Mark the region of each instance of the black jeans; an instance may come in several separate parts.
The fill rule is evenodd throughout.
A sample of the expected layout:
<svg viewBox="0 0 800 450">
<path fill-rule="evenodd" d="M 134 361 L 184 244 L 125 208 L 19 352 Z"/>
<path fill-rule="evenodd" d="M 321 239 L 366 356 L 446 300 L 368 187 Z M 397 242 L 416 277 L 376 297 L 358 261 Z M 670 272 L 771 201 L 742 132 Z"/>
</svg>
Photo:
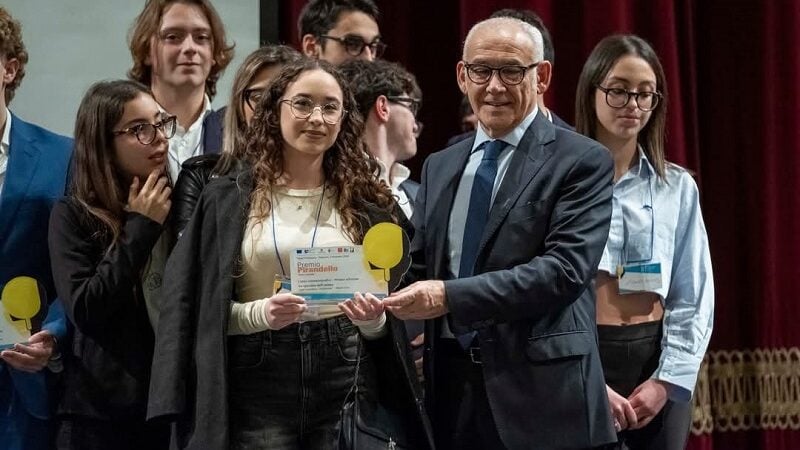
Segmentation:
<svg viewBox="0 0 800 450">
<path fill-rule="evenodd" d="M 106 450 L 110 449 L 131 450 L 149 449 L 158 450 L 166 450 L 169 446 L 169 427 L 163 424 L 147 423 L 143 420 L 118 420 L 114 421 L 97 419 L 83 416 L 68 415 L 59 417 L 57 428 L 56 446 L 57 450 Z"/>
<path fill-rule="evenodd" d="M 620 395 L 628 397 L 637 386 L 648 379 L 658 366 L 661 351 L 662 323 L 658 321 L 631 325 L 620 326 L 598 325 L 599 349 L 606 383 Z M 685 448 L 691 422 L 691 403 L 667 401 L 665 406 L 646 427 L 636 430 L 618 432 L 619 443 L 616 448 L 627 450 L 643 449 L 652 450 L 680 450 Z"/>
<path fill-rule="evenodd" d="M 338 433 L 340 410 L 353 385 L 360 338 L 356 327 L 344 315 L 335 318 L 292 325 L 278 331 L 270 331 L 229 338 L 229 367 L 230 449 L 328 449 L 334 447 Z M 359 374 L 360 394 L 369 396 L 374 393 L 375 373 L 374 363 L 362 346 Z"/>
</svg>

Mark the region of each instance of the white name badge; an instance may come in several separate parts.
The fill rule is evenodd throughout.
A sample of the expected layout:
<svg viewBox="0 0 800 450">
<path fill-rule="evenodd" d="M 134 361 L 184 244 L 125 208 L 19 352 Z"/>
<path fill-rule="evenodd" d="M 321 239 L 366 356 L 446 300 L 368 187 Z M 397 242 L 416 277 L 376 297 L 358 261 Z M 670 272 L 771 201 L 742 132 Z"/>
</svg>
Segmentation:
<svg viewBox="0 0 800 450">
<path fill-rule="evenodd" d="M 619 290 L 620 294 L 627 294 L 639 292 L 652 292 L 662 287 L 662 275 L 660 263 L 651 263 L 647 264 L 629 264 L 618 266 L 617 270 Z"/>
<path fill-rule="evenodd" d="M 366 257 L 362 246 L 343 246 L 341 247 L 319 247 L 295 249 L 291 255 L 291 292 L 306 299 L 310 304 L 334 304 L 352 298 L 355 292 L 370 293 L 379 298 L 384 298 L 388 293 L 388 273 L 383 269 L 373 269 Z"/>
</svg>

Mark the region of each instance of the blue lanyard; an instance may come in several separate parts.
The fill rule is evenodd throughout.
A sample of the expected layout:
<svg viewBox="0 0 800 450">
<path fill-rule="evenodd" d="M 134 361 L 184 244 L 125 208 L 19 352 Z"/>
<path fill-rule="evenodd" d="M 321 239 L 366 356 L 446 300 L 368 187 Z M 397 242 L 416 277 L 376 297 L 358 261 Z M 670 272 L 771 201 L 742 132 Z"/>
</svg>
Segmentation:
<svg viewBox="0 0 800 450">
<path fill-rule="evenodd" d="M 276 204 L 274 198 L 273 189 L 270 190 L 271 202 L 272 202 L 270 214 L 271 218 L 274 249 L 281 269 L 282 276 L 287 277 L 286 273 L 279 250 L 277 241 L 275 221 L 275 206 Z M 323 188 L 319 203 L 313 232 L 310 247 L 314 247 L 320 216 L 326 190 L 326 184 L 323 184 Z"/>
</svg>

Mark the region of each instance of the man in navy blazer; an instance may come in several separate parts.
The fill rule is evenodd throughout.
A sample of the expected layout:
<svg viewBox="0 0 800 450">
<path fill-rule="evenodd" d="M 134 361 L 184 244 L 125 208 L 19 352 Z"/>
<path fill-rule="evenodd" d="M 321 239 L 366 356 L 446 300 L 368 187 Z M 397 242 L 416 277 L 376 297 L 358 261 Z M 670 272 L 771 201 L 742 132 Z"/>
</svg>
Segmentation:
<svg viewBox="0 0 800 450">
<path fill-rule="evenodd" d="M 438 449 L 584 449 L 604 446 L 616 441 L 596 341 L 595 300 L 592 283 L 607 236 L 611 211 L 613 165 L 608 151 L 596 142 L 552 124 L 538 109 L 535 98 L 549 78 L 550 64 L 542 58 L 542 34 L 528 23 L 512 18 L 492 18 L 473 26 L 466 39 L 462 59 L 457 66 L 458 85 L 468 96 L 480 122 L 476 136 L 431 155 L 425 162 L 413 220 L 416 231 L 411 247 L 413 262 L 412 278 L 423 279 L 388 297 L 383 304 L 400 319 L 426 319 L 425 366 L 426 396 L 432 416 Z"/>
<path fill-rule="evenodd" d="M 47 242 L 48 223 L 51 206 L 64 192 L 67 167 L 72 147 L 72 141 L 26 122 L 11 114 L 7 108 L 23 76 L 28 56 L 21 38 L 20 25 L 0 6 L 0 66 L 0 128 L 2 139 L 0 146 L 0 290 L 12 279 L 22 276 L 31 277 L 39 281 L 50 306 L 41 331 L 31 336 L 27 343 L 21 343 L 0 352 L 0 448 L 14 450 L 46 449 L 51 447 L 50 405 L 47 393 L 47 366 L 57 368 L 51 361 L 55 354 L 57 358 L 56 341 L 67 333 L 63 307 L 55 299 Z"/>
</svg>

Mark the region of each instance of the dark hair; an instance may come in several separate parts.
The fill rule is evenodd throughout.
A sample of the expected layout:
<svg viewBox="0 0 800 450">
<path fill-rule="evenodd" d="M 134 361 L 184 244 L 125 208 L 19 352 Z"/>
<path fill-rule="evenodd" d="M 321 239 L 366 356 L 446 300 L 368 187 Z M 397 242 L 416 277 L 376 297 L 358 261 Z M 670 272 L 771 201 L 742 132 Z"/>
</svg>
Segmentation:
<svg viewBox="0 0 800 450">
<path fill-rule="evenodd" d="M 14 96 L 16 88 L 19 86 L 25 74 L 25 66 L 28 61 L 28 54 L 22 39 L 22 33 L 20 23 L 12 17 L 8 11 L 4 8 L 0 6 L 0 56 L 7 60 L 12 59 L 17 59 L 19 66 L 15 78 L 5 86 L 5 96 L 6 106 L 10 103 Z"/>
<path fill-rule="evenodd" d="M 303 36 L 310 34 L 317 38 L 326 34 L 335 27 L 342 13 L 356 11 L 361 12 L 371 17 L 377 22 L 379 15 L 379 10 L 375 3 L 371 0 L 311 0 L 302 8 L 298 22 L 298 29 L 299 37 L 302 41 Z"/>
<path fill-rule="evenodd" d="M 214 63 L 206 80 L 206 93 L 212 100 L 216 93 L 216 83 L 234 56 L 234 44 L 227 45 L 224 25 L 218 13 L 209 0 L 147 0 L 144 9 L 137 17 L 129 33 L 129 48 L 133 61 L 133 66 L 128 72 L 128 77 L 151 87 L 152 77 L 152 66 L 145 64 L 150 52 L 151 39 L 158 34 L 161 22 L 168 7 L 174 4 L 179 3 L 198 6 L 204 14 L 210 25 L 213 45 L 212 52 Z"/>
<path fill-rule="evenodd" d="M 347 112 L 342 119 L 340 130 L 333 145 L 325 152 L 322 164 L 326 183 L 336 195 L 335 204 L 341 215 L 344 232 L 356 243 L 361 242 L 366 231 L 362 226 L 364 215 L 364 205 L 371 204 L 393 212 L 394 199 L 387 185 L 378 179 L 379 167 L 376 159 L 367 150 L 361 138 L 364 128 L 364 121 L 355 104 L 355 100 L 345 79 L 331 64 L 320 60 L 304 59 L 285 66 L 274 80 L 257 106 L 247 133 L 247 145 L 243 150 L 235 149 L 236 155 L 253 166 L 254 189 L 250 196 L 251 214 L 261 220 L 265 219 L 270 212 L 269 192 L 283 173 L 283 152 L 284 140 L 281 130 L 281 99 L 289 85 L 305 72 L 315 70 L 322 70 L 334 77 L 343 92 L 343 107 Z"/>
<path fill-rule="evenodd" d="M 525 9 L 520 9 L 506 8 L 498 10 L 491 14 L 490 18 L 508 17 L 520 20 L 529 24 L 538 29 L 542 35 L 543 45 L 543 60 L 549 61 L 552 64 L 554 64 L 554 49 L 551 34 L 539 16 L 533 11 Z"/>
<path fill-rule="evenodd" d="M 649 64 L 656 76 L 656 88 L 663 96 L 647 123 L 636 138 L 659 176 L 664 179 L 666 162 L 664 149 L 667 103 L 667 88 L 664 70 L 653 48 L 643 39 L 634 35 L 613 35 L 603 39 L 597 44 L 588 58 L 579 77 L 575 100 L 576 121 L 575 125 L 578 132 L 596 140 L 598 122 L 595 105 L 596 86 L 603 81 L 619 59 L 628 55 L 640 57 Z"/>
<path fill-rule="evenodd" d="M 232 84 L 232 89 L 225 114 L 223 132 L 223 146 L 221 159 L 215 168 L 216 173 L 226 173 L 230 168 L 233 162 L 232 156 L 235 148 L 243 148 L 246 144 L 245 135 L 248 125 L 244 117 L 244 93 L 248 88 L 257 74 L 263 69 L 276 66 L 280 66 L 300 60 L 303 56 L 293 48 L 283 45 L 266 45 L 254 51 L 248 55 L 237 71 Z"/>
<path fill-rule="evenodd" d="M 83 97 L 77 112 L 74 134 L 74 159 L 69 194 L 80 204 L 99 222 L 98 233 L 101 237 L 110 232 L 112 237 L 111 243 L 115 242 L 119 236 L 128 190 L 124 184 L 122 175 L 115 165 L 114 139 L 113 130 L 123 116 L 126 104 L 141 94 L 151 95 L 147 87 L 135 81 L 128 80 L 100 81 L 91 86 Z"/>
<path fill-rule="evenodd" d="M 422 94 L 415 77 L 399 64 L 382 60 L 369 61 L 361 60 L 351 60 L 340 66 L 339 70 L 348 82 L 353 93 L 359 110 L 366 121 L 370 110 L 379 96 L 397 96 L 408 94 L 421 100 Z"/>
</svg>

